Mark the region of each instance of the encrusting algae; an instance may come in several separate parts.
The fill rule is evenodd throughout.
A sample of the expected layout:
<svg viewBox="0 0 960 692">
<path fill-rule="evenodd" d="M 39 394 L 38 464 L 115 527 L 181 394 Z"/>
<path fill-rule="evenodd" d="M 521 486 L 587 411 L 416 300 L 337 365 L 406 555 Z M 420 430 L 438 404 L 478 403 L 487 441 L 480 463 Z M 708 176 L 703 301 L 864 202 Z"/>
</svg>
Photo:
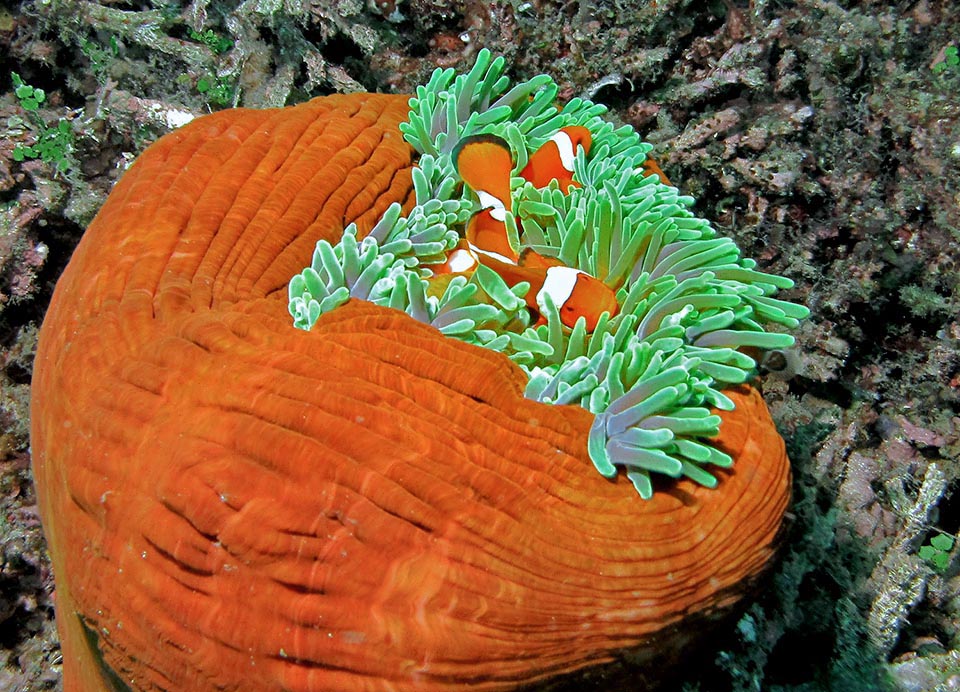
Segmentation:
<svg viewBox="0 0 960 692">
<path fill-rule="evenodd" d="M 789 325 L 806 311 L 770 297 L 786 280 L 764 275 L 688 210 L 689 200 L 643 172 L 647 145 L 600 120 L 600 107 L 580 101 L 555 108 L 555 87 L 546 76 L 511 88 L 485 52 L 468 76 L 441 72 L 413 98 L 370 94 L 334 95 L 284 109 L 224 111 L 200 118 L 154 143 L 126 172 L 85 234 L 58 284 L 41 330 L 32 385 L 32 450 L 39 505 L 54 567 L 65 691 L 142 690 L 216 691 L 513 690 L 594 670 L 605 677 L 669 661 L 751 588 L 774 554 L 790 494 L 790 470 L 781 440 L 757 391 L 745 384 L 754 364 L 736 348 L 784 346 L 790 337 L 761 331 L 761 320 Z M 493 225 L 468 233 L 472 219 L 485 209 L 500 222 L 519 269 L 577 269 L 615 292 L 617 314 L 564 324 L 552 289 L 531 307 L 526 281 L 512 285 L 487 263 Z M 496 189 L 503 177 L 464 186 L 452 157 L 461 141 L 476 134 L 499 138 L 510 151 L 509 196 Z M 527 163 L 553 141 L 563 163 L 557 132 L 576 126 L 589 131 L 590 147 L 577 141 L 569 184 L 541 182 Z M 464 246 L 476 267 L 440 269 Z M 662 470 L 680 478 L 651 482 L 649 473 Z M 614 473 L 624 465 L 633 483 Z"/>
</svg>

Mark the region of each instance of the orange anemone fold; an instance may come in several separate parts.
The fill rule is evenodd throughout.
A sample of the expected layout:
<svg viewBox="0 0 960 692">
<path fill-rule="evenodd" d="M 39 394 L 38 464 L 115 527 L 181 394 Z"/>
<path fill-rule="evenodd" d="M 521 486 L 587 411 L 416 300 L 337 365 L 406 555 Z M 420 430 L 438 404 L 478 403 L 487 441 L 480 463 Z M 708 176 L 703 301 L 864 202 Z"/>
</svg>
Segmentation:
<svg viewBox="0 0 960 692">
<path fill-rule="evenodd" d="M 714 491 L 686 481 L 663 484 L 651 501 L 642 501 L 625 477 L 603 480 L 588 459 L 586 440 L 592 416 L 582 408 L 539 404 L 523 397 L 524 374 L 504 356 L 453 340 L 395 310 L 354 300 L 324 316 L 310 333 L 295 329 L 287 310 L 287 282 L 307 264 L 319 238 L 335 242 L 351 220 L 366 232 L 394 200 L 410 206 L 413 153 L 397 129 L 407 114 L 406 96 L 352 95 L 324 97 L 290 109 L 225 111 L 197 119 L 153 144 L 123 177 L 86 233 L 57 287 L 41 332 L 33 384 L 32 450 L 41 510 L 54 565 L 65 690 L 159 690 L 208 691 L 513 689 L 594 666 L 648 660 L 690 641 L 705 620 L 742 597 L 772 556 L 789 494 L 789 469 L 782 442 L 757 391 L 745 387 L 729 392 L 738 408 L 725 416 L 718 445 L 736 458 Z"/>
</svg>

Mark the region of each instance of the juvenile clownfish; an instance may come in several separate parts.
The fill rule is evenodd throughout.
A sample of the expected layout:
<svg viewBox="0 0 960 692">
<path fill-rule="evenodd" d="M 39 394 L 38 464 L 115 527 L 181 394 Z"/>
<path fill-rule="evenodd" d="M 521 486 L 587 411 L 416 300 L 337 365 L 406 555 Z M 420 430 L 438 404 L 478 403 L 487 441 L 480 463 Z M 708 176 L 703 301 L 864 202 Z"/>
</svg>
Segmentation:
<svg viewBox="0 0 960 692">
<path fill-rule="evenodd" d="M 447 261 L 434 269 L 434 275 L 449 272 L 471 272 L 480 263 L 495 271 L 511 286 L 526 280 L 531 287 L 526 296 L 527 306 L 539 315 L 537 324 L 545 324 L 546 296 L 550 297 L 558 309 L 562 324 L 572 328 L 581 316 L 585 319 L 588 331 L 594 330 L 603 312 L 617 314 L 618 305 L 614 292 L 599 280 L 583 271 L 565 266 L 558 260 L 542 256 L 528 247 L 521 254 L 510 245 L 506 228 L 506 217 L 513 214 L 510 178 L 513 162 L 509 146 L 504 140 L 488 134 L 464 139 L 453 152 L 454 164 L 461 178 L 477 195 L 482 208 L 468 223 L 464 239 L 448 256 Z M 572 156 L 566 156 L 566 147 L 573 151 L 576 144 L 589 146 L 589 133 L 586 128 L 572 127 L 560 137 L 535 152 L 525 171 L 530 170 L 530 176 L 543 176 L 547 170 L 556 171 L 556 164 L 563 169 L 557 172 L 568 183 L 563 188 L 566 192 L 572 183 Z M 540 178 L 531 182 L 538 185 Z"/>
<path fill-rule="evenodd" d="M 561 191 L 567 192 L 571 186 L 580 188 L 580 184 L 573 179 L 574 160 L 579 146 L 583 147 L 585 155 L 589 153 L 592 141 L 591 134 L 587 128 L 580 126 L 569 126 L 563 128 L 556 133 L 530 157 L 527 164 L 521 173 L 522 177 L 538 188 L 546 187 L 552 180 L 557 180 Z"/>
</svg>

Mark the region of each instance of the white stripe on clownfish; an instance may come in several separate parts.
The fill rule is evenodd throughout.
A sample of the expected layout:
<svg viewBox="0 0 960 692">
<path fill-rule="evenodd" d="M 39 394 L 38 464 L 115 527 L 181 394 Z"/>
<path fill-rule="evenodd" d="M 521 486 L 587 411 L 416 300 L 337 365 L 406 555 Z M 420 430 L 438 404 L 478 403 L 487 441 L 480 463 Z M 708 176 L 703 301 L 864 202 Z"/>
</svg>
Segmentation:
<svg viewBox="0 0 960 692">
<path fill-rule="evenodd" d="M 489 210 L 490 216 L 497 221 L 504 222 L 507 214 L 507 210 L 504 201 L 484 190 L 479 189 L 475 191 L 482 209 Z"/>
<path fill-rule="evenodd" d="M 546 309 L 545 295 L 549 295 L 554 305 L 560 308 L 568 301 L 574 290 L 579 275 L 586 273 L 581 270 L 565 266 L 556 266 L 547 268 L 542 286 L 536 296 L 536 301 L 541 313 L 545 315 Z"/>
<path fill-rule="evenodd" d="M 447 272 L 452 273 L 461 273 L 475 270 L 479 262 L 474 253 L 470 251 L 475 248 L 466 249 L 462 248 L 457 248 L 447 257 L 446 268 Z"/>
<path fill-rule="evenodd" d="M 567 132 L 560 130 L 549 139 L 556 144 L 561 164 L 566 170 L 572 173 L 574 168 L 575 151 L 571 137 Z"/>
<path fill-rule="evenodd" d="M 467 246 L 474 254 L 494 259 L 507 264 L 516 265 L 519 263 L 514 258 L 505 256 L 495 252 L 483 249 L 472 243 L 467 240 Z"/>
</svg>

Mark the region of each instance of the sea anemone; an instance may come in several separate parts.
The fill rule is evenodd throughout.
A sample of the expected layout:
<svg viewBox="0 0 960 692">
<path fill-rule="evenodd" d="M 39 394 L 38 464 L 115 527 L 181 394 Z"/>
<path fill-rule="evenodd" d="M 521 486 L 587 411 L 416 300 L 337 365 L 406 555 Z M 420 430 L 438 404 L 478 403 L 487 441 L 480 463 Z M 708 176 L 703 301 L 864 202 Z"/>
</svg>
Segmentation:
<svg viewBox="0 0 960 692">
<path fill-rule="evenodd" d="M 600 118 L 606 108 L 578 98 L 556 108 L 557 85 L 545 74 L 513 87 L 503 73 L 504 60 L 482 49 L 472 70 L 463 76 L 439 68 L 411 101 L 409 119 L 399 127 L 420 156 L 412 172 L 416 204 L 405 216 L 395 203 L 361 241 L 356 226 L 348 226 L 339 242 L 319 241 L 311 264 L 289 283 L 290 311 L 298 328 L 310 329 L 322 315 L 354 297 L 401 310 L 448 336 L 504 353 L 528 375 L 525 396 L 549 404 L 578 404 L 596 416 L 588 442 L 589 455 L 599 473 L 611 479 L 621 465 L 643 499 L 652 497 L 651 473 L 688 477 L 711 488 L 718 481 L 706 467 L 729 467 L 732 459 L 705 441 L 718 435 L 721 418 L 706 407 L 730 410 L 734 404 L 721 390 L 747 381 L 756 374 L 756 361 L 741 349 L 779 349 L 793 346 L 792 335 L 763 331 L 764 322 L 794 327 L 809 314 L 805 307 L 771 297 L 779 289 L 793 287 L 789 279 L 756 271 L 755 261 L 741 258 L 738 247 L 689 210 L 694 201 L 643 168 L 650 148 L 630 127 L 617 128 Z M 506 226 L 518 248 L 530 248 L 598 278 L 616 292 L 620 310 L 615 317 L 604 316 L 590 334 L 583 319 L 571 329 L 562 324 L 556 307 L 547 295 L 546 326 L 529 327 L 523 298 L 530 285 L 508 286 L 497 273 L 481 265 L 470 278 L 455 277 L 440 296 L 430 295 L 431 270 L 453 250 L 477 205 L 450 158 L 460 142 L 477 135 L 495 135 L 510 143 L 515 156 L 514 173 L 525 168 L 530 156 L 562 128 L 583 126 L 593 135 L 590 156 L 580 147 L 573 164 L 578 187 L 562 192 L 555 183 L 542 189 L 516 177 L 513 206 L 520 221 Z"/>
<path fill-rule="evenodd" d="M 441 192 L 445 183 L 417 154 L 398 128 L 409 119 L 408 97 L 362 94 L 324 97 L 285 110 L 230 110 L 200 118 L 154 143 L 123 176 L 83 238 L 57 286 L 40 334 L 33 381 L 32 449 L 39 504 L 53 562 L 65 690 L 393 690 L 515 689 L 602 665 L 605 673 L 668 660 L 751 588 L 773 554 L 789 495 L 790 472 L 781 440 L 757 391 L 742 385 L 720 393 L 713 375 L 692 365 L 701 335 L 673 336 L 690 315 L 641 333 L 633 316 L 587 337 L 548 326 L 515 331 L 499 317 L 517 303 L 520 287 L 505 288 L 483 273 L 452 286 L 436 301 L 424 291 L 419 257 L 437 259 L 471 206 L 452 188 L 450 200 L 427 201 L 423 180 Z M 648 420 L 654 431 L 666 426 L 636 398 L 693 383 L 703 402 L 730 400 L 736 408 L 720 412 L 719 436 L 684 455 L 726 454 L 735 465 L 714 471 L 716 491 L 681 477 L 640 503 L 629 481 L 597 475 L 587 453 L 594 440 L 619 464 L 613 441 Z M 287 288 L 321 242 L 316 276 L 304 274 L 305 314 L 321 313 L 309 332 L 291 325 Z M 595 390 L 574 396 L 574 367 L 597 378 Z M 749 292 L 735 315 L 742 332 L 746 309 L 771 303 Z M 585 400 L 605 404 L 596 416 L 585 407 L 546 404 Z M 664 306 L 671 301 L 662 292 L 628 299 Z M 364 270 L 386 256 L 403 257 L 403 272 L 390 260 L 365 277 Z M 657 344 L 680 339 L 681 356 L 672 356 Z M 705 286 L 740 278 L 693 276 Z M 735 368 L 734 356 L 699 360 Z M 755 276 L 742 262 L 726 271 Z M 682 431 L 681 408 L 668 424 Z M 580 256 L 583 242 L 561 256 Z M 677 193 L 647 184 L 658 196 Z M 702 332 L 722 339 L 725 327 Z"/>
</svg>

